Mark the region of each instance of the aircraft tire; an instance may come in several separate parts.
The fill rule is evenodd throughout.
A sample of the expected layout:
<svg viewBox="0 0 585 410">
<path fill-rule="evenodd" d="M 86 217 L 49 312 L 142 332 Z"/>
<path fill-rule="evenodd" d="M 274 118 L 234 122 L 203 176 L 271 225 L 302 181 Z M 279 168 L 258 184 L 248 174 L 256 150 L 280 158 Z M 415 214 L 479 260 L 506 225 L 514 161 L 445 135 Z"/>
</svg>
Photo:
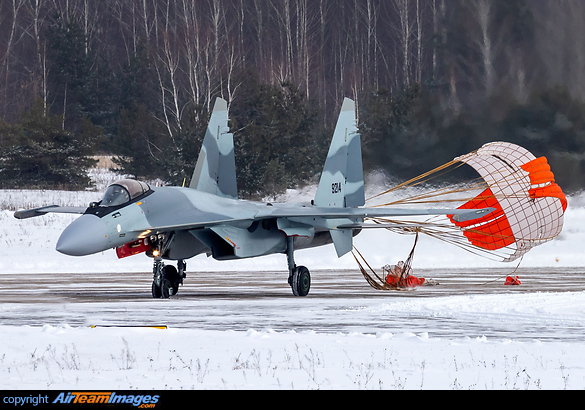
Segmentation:
<svg viewBox="0 0 585 410">
<path fill-rule="evenodd" d="M 163 275 L 161 281 L 161 298 L 166 299 L 177 294 L 178 292 L 178 287 L 181 279 L 175 267 L 171 265 L 164 266 Z"/>
<path fill-rule="evenodd" d="M 153 281 L 152 286 L 152 297 L 156 299 L 161 298 L 162 296 L 161 290 L 160 286 L 157 285 L 155 281 Z"/>
<path fill-rule="evenodd" d="M 298 266 L 294 271 L 291 280 L 291 285 L 294 296 L 303 297 L 309 295 L 310 286 L 311 282 L 309 270 L 303 266 Z"/>
<path fill-rule="evenodd" d="M 172 295 L 174 295 L 172 285 L 169 279 L 163 277 L 161 281 L 161 288 L 160 286 L 161 294 L 161 298 L 166 299 L 167 299 Z"/>
</svg>

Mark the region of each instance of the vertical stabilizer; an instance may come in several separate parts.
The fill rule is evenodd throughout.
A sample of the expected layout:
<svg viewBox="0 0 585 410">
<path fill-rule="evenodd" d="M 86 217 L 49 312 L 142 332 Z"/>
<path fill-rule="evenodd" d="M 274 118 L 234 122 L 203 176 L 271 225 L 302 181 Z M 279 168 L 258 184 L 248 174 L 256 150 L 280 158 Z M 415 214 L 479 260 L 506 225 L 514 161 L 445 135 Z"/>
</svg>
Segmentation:
<svg viewBox="0 0 585 410">
<path fill-rule="evenodd" d="M 229 133 L 227 102 L 221 98 L 217 98 L 214 107 L 190 184 L 190 188 L 220 196 L 230 198 L 238 198 L 237 190 L 233 134 Z"/>
<path fill-rule="evenodd" d="M 345 97 L 341 110 L 317 191 L 314 202 L 315 206 L 328 207 L 356 207 L 364 205 L 365 201 L 362 160 L 360 136 L 357 129 L 356 123 L 355 102 Z"/>
<path fill-rule="evenodd" d="M 353 100 L 346 98 L 343 103 L 316 194 L 314 204 L 321 207 L 359 207 L 365 204 L 361 143 L 360 136 L 357 131 L 355 105 Z M 339 258 L 352 250 L 353 244 L 353 229 L 333 229 L 329 231 Z"/>
</svg>

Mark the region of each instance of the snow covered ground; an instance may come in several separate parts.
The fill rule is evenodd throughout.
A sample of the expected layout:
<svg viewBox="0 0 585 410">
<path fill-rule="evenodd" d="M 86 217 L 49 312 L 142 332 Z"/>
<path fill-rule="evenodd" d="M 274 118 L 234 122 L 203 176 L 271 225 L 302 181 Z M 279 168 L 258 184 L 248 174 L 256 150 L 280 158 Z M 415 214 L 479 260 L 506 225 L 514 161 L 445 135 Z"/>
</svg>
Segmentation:
<svg viewBox="0 0 585 410">
<path fill-rule="evenodd" d="M 543 342 L 492 341 L 486 338 L 433 339 L 424 334 L 323 334 L 311 332 L 279 332 L 251 329 L 245 332 L 219 331 L 203 331 L 195 329 L 111 329 L 72 328 L 65 326 L 55 327 L 0 327 L 3 338 L 1 363 L 2 389 L 104 390 L 129 389 L 582 389 L 585 385 L 585 354 L 582 348 L 583 343 Z"/>
<path fill-rule="evenodd" d="M 373 317 L 391 316 L 395 312 L 406 312 L 408 320 L 421 319 L 413 332 L 408 323 L 391 329 L 367 324 L 360 331 L 336 330 L 311 330 L 311 315 L 331 308 L 317 291 L 305 299 L 268 298 L 259 303 L 243 299 L 229 302 L 233 308 L 240 306 L 250 315 L 263 314 L 265 310 L 295 315 L 295 304 L 311 303 L 311 310 L 300 315 L 303 326 L 281 326 L 224 330 L 196 325 L 161 329 L 126 327 L 92 327 L 69 322 L 66 316 L 33 325 L 22 325 L 14 318 L 0 322 L 0 389 L 585 389 L 585 332 L 579 336 L 585 322 L 585 288 L 554 290 L 536 287 L 535 291 L 480 295 L 423 295 L 415 291 L 399 297 L 385 295 L 383 299 L 374 289 L 371 297 L 339 299 L 339 317 L 345 324 L 360 320 L 366 310 Z M 0 191 L 0 240 L 4 253 L 0 283 L 22 276 L 24 283 L 20 294 L 26 295 L 27 280 L 34 284 L 35 274 L 54 273 L 101 273 L 150 272 L 152 262 L 142 255 L 118 261 L 113 251 L 85 258 L 69 258 L 53 250 L 60 232 L 75 217 L 64 215 L 49 215 L 20 222 L 12 217 L 14 209 L 52 204 L 73 205 L 86 204 L 101 197 L 97 192 L 62 192 Z M 585 264 L 582 248 L 585 238 L 585 195 L 570 198 L 564 230 L 559 238 L 532 251 L 522 261 L 522 268 L 549 268 L 552 275 L 570 270 L 578 273 Z M 426 270 L 432 278 L 433 270 L 460 269 L 479 270 L 486 268 L 511 271 L 516 267 L 489 261 L 432 239 L 422 238 L 416 252 L 415 268 Z M 411 238 L 369 230 L 356 237 L 356 245 L 374 267 L 405 258 L 412 245 Z M 241 262 L 217 262 L 202 255 L 189 262 L 190 269 L 222 275 L 225 271 L 282 271 L 287 266 L 283 255 L 278 255 Z M 321 249 L 298 252 L 296 261 L 316 271 L 320 269 L 355 269 L 356 265 L 351 255 L 337 260 L 332 246 Z M 475 324 L 473 331 L 436 334 L 434 320 L 442 315 L 460 323 L 468 320 Z M 76 311 L 75 302 L 69 300 L 61 304 L 43 303 L 41 318 L 51 317 L 51 309 L 59 312 Z M 95 305 L 96 309 L 106 309 L 109 303 L 131 312 L 149 304 L 124 304 L 115 300 Z M 512 315 L 505 333 L 488 332 L 487 326 L 499 320 L 506 320 L 506 314 Z M 0 299 L 3 317 L 9 317 L 15 305 L 4 292 Z M 538 325 L 553 322 L 559 338 L 543 337 Z M 188 299 L 170 301 L 167 308 L 180 310 L 183 304 L 206 303 L 192 296 Z M 533 332 L 533 337 L 515 337 L 515 325 Z M 22 299 L 20 310 L 36 304 Z M 483 335 L 477 326 L 483 322 L 487 325 Z"/>
</svg>

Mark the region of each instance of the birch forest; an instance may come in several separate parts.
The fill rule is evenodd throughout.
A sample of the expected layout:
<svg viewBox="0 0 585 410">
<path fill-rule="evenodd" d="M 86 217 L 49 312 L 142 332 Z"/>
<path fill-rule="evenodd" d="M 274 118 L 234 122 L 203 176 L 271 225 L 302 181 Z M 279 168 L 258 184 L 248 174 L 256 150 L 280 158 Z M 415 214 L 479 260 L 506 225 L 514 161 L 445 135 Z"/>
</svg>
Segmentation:
<svg viewBox="0 0 585 410">
<path fill-rule="evenodd" d="M 227 99 L 234 138 L 240 195 L 258 198 L 313 181 L 319 175 L 344 96 L 356 101 L 366 171 L 379 170 L 398 180 L 408 179 L 492 141 L 503 140 L 521 144 L 538 156 L 546 154 L 561 186 L 568 192 L 582 190 L 585 161 L 585 3 L 581 0 L 0 0 L 0 188 L 78 188 L 90 185 L 86 172 L 96 155 L 113 155 L 118 166 L 132 176 L 179 184 L 190 178 L 215 97 Z"/>
</svg>

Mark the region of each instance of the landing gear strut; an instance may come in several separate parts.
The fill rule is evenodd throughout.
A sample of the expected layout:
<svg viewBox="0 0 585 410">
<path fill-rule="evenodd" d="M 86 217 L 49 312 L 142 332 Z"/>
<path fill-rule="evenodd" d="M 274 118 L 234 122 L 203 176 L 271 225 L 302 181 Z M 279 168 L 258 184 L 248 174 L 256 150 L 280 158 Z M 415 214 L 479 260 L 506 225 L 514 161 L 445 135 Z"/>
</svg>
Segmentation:
<svg viewBox="0 0 585 410">
<path fill-rule="evenodd" d="M 288 282 L 292 289 L 294 296 L 303 297 L 308 295 L 309 293 L 311 282 L 309 270 L 306 267 L 302 266 L 297 267 L 294 261 L 294 249 L 293 245 L 294 237 L 287 237 L 287 258 L 289 273 Z"/>
<path fill-rule="evenodd" d="M 183 260 L 178 260 L 178 269 L 171 265 L 165 265 L 160 256 L 156 256 L 154 261 L 153 268 L 153 273 L 152 294 L 153 298 L 161 298 L 166 299 L 177 294 L 179 286 L 183 283 L 183 280 L 186 276 L 185 271 L 186 265 Z"/>
<path fill-rule="evenodd" d="M 166 254 L 174 238 L 174 233 L 167 234 L 161 234 L 150 236 L 150 242 L 153 246 L 152 256 L 154 257 L 153 269 L 152 298 L 161 298 L 166 299 L 177 294 L 179 286 L 182 284 L 185 277 L 186 264 L 183 260 L 179 260 L 177 264 L 177 268 L 171 265 L 166 265 L 163 261 L 162 256 Z"/>
</svg>

